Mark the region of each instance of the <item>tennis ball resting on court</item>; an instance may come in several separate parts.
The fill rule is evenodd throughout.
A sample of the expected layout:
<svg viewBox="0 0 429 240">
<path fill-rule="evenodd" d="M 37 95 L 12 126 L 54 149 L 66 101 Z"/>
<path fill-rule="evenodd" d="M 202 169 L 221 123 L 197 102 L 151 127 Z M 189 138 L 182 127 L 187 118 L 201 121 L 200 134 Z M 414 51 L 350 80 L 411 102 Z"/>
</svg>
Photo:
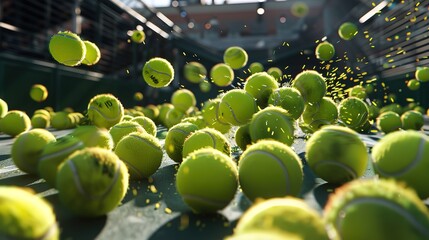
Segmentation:
<svg viewBox="0 0 429 240">
<path fill-rule="evenodd" d="M 110 94 L 100 94 L 93 97 L 90 101 L 87 108 L 88 110 L 88 118 L 95 126 L 103 128 L 110 129 L 114 125 L 120 122 L 124 115 L 124 109 L 121 102 L 114 96 Z"/>
<path fill-rule="evenodd" d="M 163 58 L 155 57 L 146 62 L 143 68 L 142 72 L 143 78 L 148 85 L 155 88 L 159 88 L 168 86 L 174 78 L 174 71 L 173 67 L 170 62 Z"/>
</svg>

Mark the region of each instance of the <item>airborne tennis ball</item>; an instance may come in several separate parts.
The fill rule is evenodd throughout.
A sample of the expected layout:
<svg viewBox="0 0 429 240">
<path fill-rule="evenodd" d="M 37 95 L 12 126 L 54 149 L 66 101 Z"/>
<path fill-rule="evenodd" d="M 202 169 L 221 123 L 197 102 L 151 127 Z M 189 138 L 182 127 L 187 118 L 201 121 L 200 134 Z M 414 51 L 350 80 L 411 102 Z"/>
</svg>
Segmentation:
<svg viewBox="0 0 429 240">
<path fill-rule="evenodd" d="M 268 73 L 264 72 L 259 72 L 261 73 L 257 73 L 253 74 L 246 79 L 246 84 L 245 82 L 244 90 L 254 97 L 256 99 L 257 105 L 261 108 L 265 108 L 268 104 L 268 100 L 273 91 L 279 88 L 277 81 L 270 75 Z"/>
<path fill-rule="evenodd" d="M 401 115 L 402 127 L 402 129 L 407 130 L 411 129 L 412 130 L 419 130 L 423 127 L 424 123 L 424 119 L 423 114 L 419 112 L 414 110 L 411 110 L 406 112 Z"/>
<path fill-rule="evenodd" d="M 257 106 L 255 100 L 251 94 L 244 90 L 240 89 L 234 89 L 227 92 L 221 99 L 219 105 L 219 119 L 221 122 L 225 122 L 235 126 L 243 125 L 249 122 L 253 115 L 253 114 L 257 112 Z"/>
<path fill-rule="evenodd" d="M 40 84 L 36 84 L 32 86 L 30 90 L 30 96 L 33 100 L 37 102 L 41 102 L 45 100 L 48 96 L 48 92 L 45 86 Z"/>
<path fill-rule="evenodd" d="M 49 44 L 49 50 L 53 58 L 58 62 L 67 66 L 76 66 L 80 64 L 84 60 L 86 52 L 86 48 L 84 43 L 79 36 L 71 32 L 67 31 L 61 31 L 51 37 Z"/>
<path fill-rule="evenodd" d="M 419 81 L 415 79 L 412 79 L 407 82 L 407 86 L 410 90 L 415 91 L 419 89 L 420 87 L 420 83 Z"/>
<path fill-rule="evenodd" d="M 211 68 L 210 74 L 210 78 L 212 82 L 218 86 L 223 87 L 229 86 L 232 83 L 234 79 L 234 72 L 230 66 L 226 64 L 222 63 L 218 63 Z"/>
<path fill-rule="evenodd" d="M 344 40 L 350 40 L 354 38 L 358 33 L 358 27 L 354 24 L 350 22 L 346 22 L 342 24 L 341 24 L 338 30 L 338 33 L 341 39 L 342 38 Z"/>
<path fill-rule="evenodd" d="M 300 117 L 304 110 L 305 104 L 304 100 L 298 90 L 294 88 L 288 87 L 283 87 L 273 91 L 270 96 L 268 102 L 269 105 L 277 106 L 282 108 L 287 111 L 288 116 L 296 120 Z"/>
<path fill-rule="evenodd" d="M 114 144 L 112 137 L 108 131 L 106 129 L 97 127 L 92 125 L 88 125 L 86 126 L 80 126 L 73 130 L 70 134 L 71 135 L 81 140 L 85 146 L 86 147 L 97 147 L 104 148 L 109 150 L 113 150 Z"/>
<path fill-rule="evenodd" d="M 418 81 L 425 82 L 429 81 L 429 67 L 418 67 L 415 72 L 415 77 Z"/>
<path fill-rule="evenodd" d="M 229 156 L 231 153 L 231 147 L 229 142 L 227 138 L 217 130 L 210 128 L 205 128 L 193 132 L 186 138 L 183 144 L 182 156 L 185 158 L 191 153 L 196 150 L 203 148 L 209 147 L 220 151 Z"/>
<path fill-rule="evenodd" d="M 201 63 L 197 62 L 188 62 L 184 67 L 184 75 L 185 79 L 192 83 L 200 83 L 206 78 L 207 74 L 207 69 Z"/>
<path fill-rule="evenodd" d="M 235 164 L 229 156 L 215 149 L 209 148 L 204 148 L 191 153 L 184 160 L 177 171 L 176 180 L 176 187 L 178 192 L 188 206 L 196 213 L 212 213 L 224 208 L 232 201 L 237 190 L 238 184 L 237 168 Z"/>
<path fill-rule="evenodd" d="M 272 67 L 267 70 L 267 73 L 273 77 L 274 77 L 275 80 L 279 82 L 282 80 L 283 73 L 281 69 L 276 67 Z"/>
<path fill-rule="evenodd" d="M 86 148 L 76 152 L 67 158 L 65 162 L 59 168 L 56 186 L 59 192 L 59 198 L 63 205 L 76 215 L 87 217 L 95 217 L 104 215 L 117 207 L 124 197 L 127 191 L 129 180 L 129 176 L 126 165 L 110 150 L 99 148 Z"/>
<path fill-rule="evenodd" d="M 325 41 L 320 43 L 319 43 L 315 50 L 316 58 L 322 61 L 328 61 L 332 59 L 334 57 L 335 53 L 335 49 L 333 45 L 330 43 Z"/>
<path fill-rule="evenodd" d="M 31 127 L 31 121 L 27 114 L 25 112 L 18 110 L 11 110 L 4 115 L 4 117 L 0 119 L 0 132 L 2 132 L 13 137 L 17 136 L 18 135 L 23 132 L 28 131 Z"/>
<path fill-rule="evenodd" d="M 360 129 L 361 126 L 365 124 L 368 119 L 369 111 L 367 105 L 361 99 L 354 97 L 348 97 L 340 102 L 338 109 L 338 116 L 341 121 L 348 127 L 356 131 Z"/>
<path fill-rule="evenodd" d="M 233 46 L 226 49 L 223 56 L 224 63 L 228 65 L 233 69 L 239 69 L 243 67 L 247 64 L 248 58 L 247 52 L 242 48 L 237 46 Z"/>
<path fill-rule="evenodd" d="M 257 62 L 252 62 L 254 63 L 250 64 L 249 69 L 250 73 L 252 74 L 264 71 L 264 67 L 261 63 Z"/>
<path fill-rule="evenodd" d="M 190 90 L 186 89 L 179 89 L 174 92 L 171 97 L 171 102 L 176 109 L 184 113 L 186 113 L 190 108 L 195 106 L 196 104 L 196 100 L 195 96 Z"/>
<path fill-rule="evenodd" d="M 155 57 L 146 62 L 143 68 L 142 73 L 144 79 L 147 84 L 152 87 L 156 88 L 160 88 L 168 86 L 174 78 L 174 71 L 173 67 L 170 62 L 163 58 Z"/>
<path fill-rule="evenodd" d="M 313 103 L 318 102 L 324 97 L 327 88 L 326 83 L 324 78 L 321 74 L 316 71 L 312 70 L 306 70 L 297 75 L 292 82 L 292 87 L 296 88 L 300 92 L 306 103 Z"/>
<path fill-rule="evenodd" d="M 292 5 L 291 10 L 292 15 L 293 15 L 300 18 L 304 17 L 308 14 L 309 10 L 309 5 L 308 7 L 307 3 L 298 1 L 299 2 L 296 2 Z"/>
<path fill-rule="evenodd" d="M 388 133 L 399 130 L 402 126 L 402 122 L 400 116 L 400 115 L 395 112 L 391 111 L 388 111 L 383 113 L 378 116 L 376 121 L 377 127 L 378 129 L 387 134 Z"/>
<path fill-rule="evenodd" d="M 356 132 L 348 128 L 339 126 L 326 126 L 315 132 L 309 139 L 306 144 L 306 152 L 305 156 L 308 164 L 315 174 L 329 183 L 340 184 L 356 179 L 362 176 L 367 168 L 368 156 L 366 147 Z"/>
<path fill-rule="evenodd" d="M 4 117 L 8 111 L 8 105 L 4 100 L 0 98 L 0 119 Z"/>
<path fill-rule="evenodd" d="M 183 156 L 182 158 L 183 145 L 186 138 L 192 133 L 198 130 L 198 128 L 195 124 L 189 123 L 179 123 L 174 126 L 170 129 L 168 131 L 165 140 L 164 147 L 167 154 L 170 158 L 176 162 L 182 162 Z"/>
<path fill-rule="evenodd" d="M 307 104 L 303 113 L 302 118 L 303 122 L 307 125 L 310 130 L 314 132 L 321 128 L 322 126 L 336 123 L 338 116 L 338 112 L 337 107 L 335 103 L 332 99 L 328 97 L 324 97 L 320 102 L 315 103 L 311 105 Z"/>
<path fill-rule="evenodd" d="M 210 91 L 211 90 L 211 86 L 210 82 L 209 82 L 205 80 L 203 82 L 202 80 L 199 84 L 199 87 L 201 91 L 201 92 L 206 93 Z"/>
<path fill-rule="evenodd" d="M 145 35 L 144 31 L 139 30 L 135 30 L 132 32 L 131 39 L 132 41 L 138 43 L 143 43 L 145 39 L 146 35 Z"/>
<path fill-rule="evenodd" d="M 259 198 L 267 199 L 275 197 L 296 196 L 300 193 L 303 181 L 303 173 L 301 161 L 297 154 L 288 146 L 277 141 L 269 140 L 261 140 L 247 148 L 240 157 L 238 169 L 239 171 L 239 182 L 243 192 L 252 202 Z"/>
<path fill-rule="evenodd" d="M 87 41 L 83 41 L 85 45 L 86 49 L 86 52 L 85 57 L 82 61 L 82 64 L 90 66 L 95 64 L 99 62 L 101 55 L 100 51 L 96 44 L 92 43 L 94 42 Z"/>
<path fill-rule="evenodd" d="M 357 85 L 349 89 L 349 96 L 352 97 L 356 97 L 360 99 L 365 99 L 367 95 L 366 93 L 366 89 L 363 86 Z"/>
<path fill-rule="evenodd" d="M 120 122 L 124 115 L 124 109 L 121 102 L 114 96 L 110 94 L 100 94 L 93 97 L 90 101 L 87 108 L 89 121 L 90 120 L 95 126 L 99 127 L 109 129 L 114 125 Z"/>
</svg>

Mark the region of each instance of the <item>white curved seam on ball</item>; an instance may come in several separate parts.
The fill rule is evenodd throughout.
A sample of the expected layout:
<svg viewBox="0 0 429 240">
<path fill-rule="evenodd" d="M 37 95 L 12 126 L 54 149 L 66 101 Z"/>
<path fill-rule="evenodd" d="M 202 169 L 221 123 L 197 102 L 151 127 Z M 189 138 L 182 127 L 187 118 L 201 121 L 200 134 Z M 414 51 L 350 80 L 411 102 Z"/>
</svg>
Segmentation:
<svg viewBox="0 0 429 240">
<path fill-rule="evenodd" d="M 196 200 L 202 202 L 207 203 L 213 206 L 222 207 L 227 203 L 226 201 L 222 202 L 223 201 L 218 201 L 206 198 L 192 194 L 183 194 L 182 196 L 186 199 Z"/>
<path fill-rule="evenodd" d="M 82 141 L 80 141 L 75 144 L 69 147 L 53 153 L 47 154 L 43 156 L 38 160 L 40 161 L 44 161 L 49 158 L 55 158 L 60 156 L 77 150 L 84 146 Z"/>
<path fill-rule="evenodd" d="M 169 74 L 168 73 L 159 71 L 151 67 L 150 64 L 145 65 L 152 71 L 157 73 L 158 74 L 162 74 L 167 76 L 171 78 L 172 76 Z"/>
<path fill-rule="evenodd" d="M 229 103 L 224 102 L 229 109 L 235 121 L 239 124 L 243 124 L 243 122 L 239 121 L 237 118 L 237 117 L 234 112 L 232 108 Z"/>
<path fill-rule="evenodd" d="M 389 208 L 403 217 L 414 227 L 422 234 L 427 237 L 429 237 L 429 230 L 427 229 L 418 222 L 414 217 L 414 216 L 407 211 L 399 205 L 385 199 L 378 197 L 365 197 L 363 198 L 353 199 L 344 206 L 337 212 L 346 212 L 348 208 L 355 204 L 361 204 L 370 203 L 380 205 Z M 342 230 L 342 221 L 339 220 L 342 218 L 336 218 L 336 228 Z"/>
<path fill-rule="evenodd" d="M 74 163 L 72 162 L 74 161 L 67 161 L 67 163 L 69 166 L 72 172 L 72 175 L 74 183 L 76 187 L 82 196 L 89 198 L 87 197 L 89 197 L 82 187 L 79 176 L 78 177 L 78 172 Z"/>
<path fill-rule="evenodd" d="M 217 149 L 216 146 L 217 146 L 215 137 L 209 132 L 207 131 L 205 131 L 203 132 L 210 136 L 211 139 L 213 143 L 213 148 L 216 149 Z"/>
<path fill-rule="evenodd" d="M 137 174 L 138 174 L 138 175 L 141 179 L 143 176 L 140 172 L 140 170 L 128 161 L 124 159 L 121 159 L 122 161 L 126 163 L 126 166 L 127 164 L 130 169 L 131 167 L 133 171 Z"/>
<path fill-rule="evenodd" d="M 345 164 L 340 162 L 328 160 L 322 160 L 318 162 L 312 165 L 314 166 L 312 167 L 316 168 L 321 165 L 326 164 L 330 164 L 341 167 L 342 168 L 345 170 L 355 179 L 357 178 L 357 174 L 352 168 Z"/>
</svg>

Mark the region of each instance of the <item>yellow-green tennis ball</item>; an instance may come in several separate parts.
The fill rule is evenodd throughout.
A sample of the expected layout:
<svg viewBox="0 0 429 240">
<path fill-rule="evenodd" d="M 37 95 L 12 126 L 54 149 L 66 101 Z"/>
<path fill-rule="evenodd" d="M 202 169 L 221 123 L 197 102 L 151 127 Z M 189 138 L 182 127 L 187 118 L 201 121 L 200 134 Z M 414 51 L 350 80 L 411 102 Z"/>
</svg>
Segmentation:
<svg viewBox="0 0 429 240">
<path fill-rule="evenodd" d="M 264 67 L 261 63 L 257 62 L 252 62 L 254 63 L 250 64 L 249 69 L 250 73 L 252 74 L 260 72 L 263 72 L 264 71 Z"/>
<path fill-rule="evenodd" d="M 252 142 L 249 130 L 249 124 L 245 124 L 247 125 L 243 125 L 238 128 L 235 133 L 234 138 L 237 145 L 243 151 L 247 149 L 247 145 L 248 146 L 252 144 Z"/>
<path fill-rule="evenodd" d="M 136 132 L 128 135 L 121 139 L 117 145 L 114 151 L 117 156 L 127 165 L 128 171 L 131 179 L 139 179 L 148 178 L 156 172 L 160 166 L 163 157 L 163 153 L 161 145 L 157 138 L 149 134 L 145 133 Z"/>
<path fill-rule="evenodd" d="M 368 108 L 364 102 L 360 99 L 355 97 L 349 97 L 341 101 L 338 107 L 338 114 L 339 120 L 341 120 L 348 127 L 354 130 L 358 130 L 368 119 L 369 112 Z"/>
<path fill-rule="evenodd" d="M 296 88 L 301 94 L 304 99 L 304 101 L 308 103 L 312 103 L 319 102 L 325 95 L 327 87 L 324 77 L 316 71 L 312 70 L 306 70 L 297 75 L 292 82 L 292 87 Z"/>
<path fill-rule="evenodd" d="M 232 83 L 234 79 L 234 72 L 230 66 L 226 64 L 222 63 L 218 63 L 211 68 L 210 75 L 211 81 L 218 86 L 223 87 L 229 86 Z"/>
<path fill-rule="evenodd" d="M 285 240 L 283 239 L 292 240 L 302 240 L 302 238 L 296 234 L 292 234 L 280 232 L 276 232 L 268 230 L 250 230 L 250 231 L 238 234 L 235 234 L 231 236 L 226 237 L 225 240 L 258 240 L 262 239 L 267 240 Z"/>
<path fill-rule="evenodd" d="M 390 133 L 383 137 L 372 149 L 372 158 L 375 172 L 382 178 L 392 178 L 404 182 L 415 190 L 422 199 L 427 199 L 429 196 L 429 189 L 427 188 L 427 184 L 429 177 L 426 170 L 429 165 L 429 138 L 422 132 L 411 130 L 405 131 L 398 131 Z"/>
<path fill-rule="evenodd" d="M 184 75 L 185 79 L 192 83 L 200 83 L 206 78 L 207 74 L 207 69 L 201 63 L 197 62 L 188 62 L 184 67 Z"/>
<path fill-rule="evenodd" d="M 327 61 L 331 60 L 334 56 L 335 54 L 335 50 L 334 46 L 330 43 L 326 41 L 319 43 L 315 50 L 316 58 L 322 61 Z"/>
<path fill-rule="evenodd" d="M 50 118 L 45 115 L 41 114 L 36 114 L 32 116 L 31 121 L 32 128 L 38 128 L 45 129 L 49 127 L 50 125 Z"/>
<path fill-rule="evenodd" d="M 142 93 L 140 92 L 135 92 L 133 96 L 133 99 L 136 101 L 142 101 L 144 97 Z"/>
<path fill-rule="evenodd" d="M 183 144 L 182 156 L 185 158 L 191 153 L 196 150 L 208 147 L 218 150 L 229 156 L 231 153 L 231 149 L 230 144 L 227 138 L 223 134 L 216 130 L 211 128 L 205 128 L 193 132 L 186 138 Z"/>
<path fill-rule="evenodd" d="M 42 149 L 40 154 L 38 163 L 37 167 L 37 171 L 40 177 L 46 180 L 46 181 L 50 186 L 55 187 L 57 175 L 58 170 L 61 163 L 65 161 L 67 157 L 76 151 L 84 148 L 85 147 L 83 143 L 80 139 L 70 135 L 66 135 L 54 141 L 49 143 Z"/>
<path fill-rule="evenodd" d="M 147 84 L 152 87 L 156 88 L 160 88 L 168 86 L 174 78 L 174 71 L 173 67 L 170 62 L 163 58 L 155 57 L 146 62 L 143 68 L 142 73 L 144 79 Z"/>
<path fill-rule="evenodd" d="M 155 106 L 151 104 L 150 104 L 146 106 L 142 109 L 142 111 L 146 117 L 150 118 L 151 120 L 156 121 L 157 118 L 159 114 L 159 109 Z"/>
<path fill-rule="evenodd" d="M 158 122 L 164 125 L 165 125 L 165 122 L 167 114 L 171 109 L 174 109 L 174 106 L 172 104 L 168 103 L 165 103 L 161 105 L 159 109 Z"/>
<path fill-rule="evenodd" d="M 358 33 L 358 27 L 354 24 L 350 22 L 346 22 L 342 24 L 341 24 L 338 30 L 338 33 L 341 39 L 342 38 L 344 40 L 350 40 L 354 38 Z"/>
<path fill-rule="evenodd" d="M 70 128 L 72 124 L 71 121 L 70 117 L 69 119 L 69 114 L 66 112 L 57 112 L 52 116 L 51 121 L 51 126 L 56 129 L 58 130 L 62 130 Z"/>
<path fill-rule="evenodd" d="M 279 107 L 271 106 L 256 113 L 252 118 L 249 126 L 249 130 L 252 141 L 255 142 L 262 139 L 271 139 L 276 140 L 290 146 L 294 141 L 294 120 L 288 116 L 287 111 Z"/>
<path fill-rule="evenodd" d="M 146 36 L 144 32 L 144 31 L 139 30 L 135 30 L 132 32 L 131 39 L 132 41 L 136 43 L 143 43 L 145 40 Z"/>
<path fill-rule="evenodd" d="M 364 99 L 368 96 L 367 95 L 366 91 L 364 87 L 359 85 L 356 85 L 348 90 L 349 92 L 349 96 L 352 97 L 356 97 L 360 99 Z"/>
<path fill-rule="evenodd" d="M 231 125 L 228 123 L 221 120 L 219 114 L 219 105 L 221 100 L 218 98 L 214 99 L 211 99 L 205 102 L 202 109 L 201 114 L 203 118 L 206 123 L 207 127 L 213 128 L 221 132 L 222 133 L 226 133 L 231 129 Z"/>
<path fill-rule="evenodd" d="M 227 92 L 221 99 L 219 105 L 219 110 L 218 114 L 221 122 L 225 122 L 235 126 L 243 125 L 248 123 L 252 117 L 254 113 L 258 111 L 256 103 L 254 97 L 246 91 L 241 89 L 234 89 Z"/>
<path fill-rule="evenodd" d="M 368 156 L 366 147 L 356 132 L 348 128 L 339 126 L 326 126 L 315 132 L 309 139 L 306 144 L 306 154 L 305 156 L 308 164 L 315 174 L 329 183 L 337 184 L 341 184 L 363 176 L 367 166 Z"/>
<path fill-rule="evenodd" d="M 93 43 L 89 41 L 83 41 L 85 45 L 86 49 L 86 53 L 84 59 L 82 60 L 82 64 L 89 66 L 93 65 L 98 63 L 101 57 L 101 54 L 99 49 L 96 44 Z"/>
<path fill-rule="evenodd" d="M 369 94 L 373 92 L 374 92 L 374 86 L 371 84 L 366 84 L 365 86 L 364 84 L 365 91 L 368 95 Z"/>
<path fill-rule="evenodd" d="M 323 126 L 333 124 L 337 122 L 338 116 L 338 112 L 337 107 L 333 100 L 328 97 L 324 97 L 320 102 L 312 104 L 313 105 L 308 104 L 305 108 L 304 113 L 303 111 L 302 118 L 303 122 L 307 125 L 310 130 L 314 132 L 321 128 Z"/>
<path fill-rule="evenodd" d="M 174 126 L 170 129 L 168 131 L 165 139 L 164 148 L 168 156 L 173 160 L 178 163 L 182 162 L 183 158 L 182 151 L 183 153 L 183 145 L 185 141 L 186 138 L 192 133 L 198 130 L 199 129 L 195 124 L 182 122 Z"/>
<path fill-rule="evenodd" d="M 199 87 L 201 91 L 201 92 L 205 93 L 210 92 L 211 88 L 211 83 L 205 80 L 203 82 L 202 80 L 199 84 Z"/>
<path fill-rule="evenodd" d="M 425 109 L 421 106 L 416 106 L 412 109 L 419 112 L 423 114 L 425 113 Z"/>
<path fill-rule="evenodd" d="M 11 110 L 5 114 L 3 118 L 0 119 L 0 132 L 2 132 L 13 137 L 14 137 L 20 134 L 20 133 L 28 131 L 31 127 L 31 121 L 27 114 L 25 112 L 18 110 Z"/>
<path fill-rule="evenodd" d="M 151 134 L 152 136 L 156 136 L 157 130 L 156 124 L 149 118 L 144 116 L 139 116 L 131 119 L 131 121 L 137 122 L 139 124 L 145 129 L 147 133 Z"/>
<path fill-rule="evenodd" d="M 180 123 L 191 123 L 195 125 L 200 129 L 207 127 L 208 127 L 206 122 L 204 120 L 202 116 L 198 115 L 199 116 L 189 117 L 183 118 Z M 221 132 L 222 134 L 222 131 Z"/>
<path fill-rule="evenodd" d="M 276 67 L 272 67 L 267 70 L 267 73 L 273 77 L 274 77 L 275 80 L 279 82 L 282 80 L 283 74 L 282 70 L 280 68 Z"/>
<path fill-rule="evenodd" d="M 109 132 L 112 137 L 114 144 L 115 147 L 121 139 L 127 135 L 132 133 L 134 132 L 147 133 L 143 127 L 138 123 L 133 121 L 123 121 L 116 124 L 111 128 L 110 128 Z"/>
<path fill-rule="evenodd" d="M 427 208 L 423 202 L 416 196 L 415 192 L 394 181 L 373 179 L 367 180 L 354 181 L 339 188 L 331 195 L 325 208 L 325 220 L 327 227 L 332 233 L 336 232 L 338 239 L 356 240 L 369 239 L 378 239 L 382 240 L 395 239 L 429 239 L 429 216 Z"/>
<path fill-rule="evenodd" d="M 369 111 L 369 114 L 368 119 L 370 120 L 374 120 L 378 117 L 380 113 L 380 109 L 376 106 L 372 104 L 371 104 L 367 106 Z"/>
<path fill-rule="evenodd" d="M 11 153 L 12 159 L 14 163 L 21 171 L 32 174 L 38 174 L 37 169 L 39 158 L 44 148 L 48 143 L 55 142 L 56 140 L 55 136 L 47 130 L 43 129 L 33 129 L 17 136 L 12 146 Z"/>
<path fill-rule="evenodd" d="M 29 188 L 22 188 L 14 186 L 0 186 L 0 239 L 10 240 L 11 239 L 32 239 L 55 240 L 59 240 L 60 231 L 57 224 L 55 215 L 51 205 L 41 197 L 37 195 Z"/>
<path fill-rule="evenodd" d="M 304 17 L 308 14 L 309 10 L 307 3 L 303 2 L 296 2 L 292 5 L 291 10 L 291 12 L 295 17 L 299 17 L 300 18 Z"/>
<path fill-rule="evenodd" d="M 114 96 L 110 94 L 100 94 L 93 97 L 90 101 L 87 108 L 88 116 L 89 119 L 95 126 L 103 128 L 110 129 L 114 125 L 120 122 L 124 115 L 124 109 L 122 103 Z"/>
<path fill-rule="evenodd" d="M 265 108 L 268 104 L 268 100 L 273 91 L 279 88 L 277 81 L 270 75 L 268 73 L 264 72 L 259 72 L 261 73 L 257 73 L 253 74 L 247 78 L 244 88 L 244 90 L 250 94 L 256 99 L 257 105 L 261 108 Z"/>
<path fill-rule="evenodd" d="M 303 173 L 301 161 L 297 154 L 288 146 L 282 143 L 272 140 L 261 140 L 247 148 L 240 157 L 238 169 L 239 173 L 239 182 L 243 192 L 252 202 L 259 198 L 266 199 L 275 197 L 296 196 L 300 193 L 303 181 Z"/>
<path fill-rule="evenodd" d="M 380 110 L 380 114 L 386 112 L 391 111 L 395 112 L 399 114 L 402 114 L 403 113 L 403 109 L 402 108 L 399 104 L 393 103 L 388 105 L 387 105 L 381 108 Z"/>
<path fill-rule="evenodd" d="M 33 100 L 37 102 L 41 102 L 45 101 L 48 96 L 48 92 L 45 86 L 40 84 L 36 84 L 32 86 L 30 90 L 30 96 Z"/>
<path fill-rule="evenodd" d="M 177 124 L 181 122 L 181 121 L 185 116 L 185 115 L 182 111 L 175 108 L 174 108 L 172 109 L 171 109 L 167 112 L 166 117 L 164 121 L 164 125 L 168 128 L 170 128 Z"/>
<path fill-rule="evenodd" d="M 399 130 L 402 126 L 402 122 L 399 114 L 390 110 L 379 115 L 376 121 L 377 127 L 378 129 L 387 134 L 388 133 Z"/>
<path fill-rule="evenodd" d="M 415 91 L 419 89 L 420 87 L 420 81 L 419 81 L 415 79 L 411 79 L 413 80 L 409 80 L 407 83 L 407 86 L 410 90 Z"/>
<path fill-rule="evenodd" d="M 223 56 L 224 63 L 228 65 L 233 69 L 239 69 L 243 67 L 247 64 L 248 58 L 247 52 L 242 48 L 237 46 L 233 46 L 226 49 Z"/>
<path fill-rule="evenodd" d="M 4 117 L 8 111 L 8 105 L 5 101 L 0 98 L 0 119 Z"/>
<path fill-rule="evenodd" d="M 129 180 L 129 175 L 126 165 L 110 150 L 99 148 L 86 148 L 72 154 L 60 167 L 56 184 L 59 194 L 60 201 L 74 214 L 86 217 L 95 217 L 104 215 L 117 207 L 124 197 L 127 191 Z"/>
<path fill-rule="evenodd" d="M 112 137 L 108 131 L 106 129 L 97 127 L 92 125 L 88 125 L 86 126 L 80 126 L 73 130 L 70 134 L 71 135 L 81 140 L 85 146 L 86 147 L 97 147 L 104 148 L 109 150 L 113 150 L 114 144 Z"/>
<path fill-rule="evenodd" d="M 215 149 L 209 148 L 205 148 L 194 152 L 184 159 L 178 170 L 176 177 L 176 186 L 178 192 L 188 206 L 196 213 L 212 213 L 224 208 L 232 201 L 237 190 L 238 184 L 237 168 L 235 164 L 229 156 Z"/>
<path fill-rule="evenodd" d="M 49 50 L 53 58 L 58 62 L 67 66 L 76 66 L 80 64 L 84 60 L 86 53 L 86 48 L 84 43 L 79 36 L 71 32 L 67 31 L 61 31 L 51 37 L 49 44 Z"/>
<path fill-rule="evenodd" d="M 423 127 L 424 123 L 424 119 L 423 114 L 419 112 L 414 110 L 411 110 L 406 112 L 401 115 L 402 127 L 402 129 L 407 130 L 411 129 L 412 130 L 419 130 Z"/>
<path fill-rule="evenodd" d="M 50 112 L 45 109 L 38 109 L 34 111 L 33 115 L 40 114 L 44 115 L 49 118 L 51 117 L 51 116 Z"/>
<path fill-rule="evenodd" d="M 416 80 L 423 82 L 425 82 L 429 81 L 429 67 L 418 67 L 415 72 L 415 76 Z"/>
<path fill-rule="evenodd" d="M 282 108 L 286 110 L 288 115 L 295 120 L 299 118 L 303 112 L 305 107 L 305 103 L 300 93 L 297 89 L 289 87 L 283 87 L 273 91 L 270 96 L 268 100 L 268 104 L 273 106 L 277 106 Z"/>
<path fill-rule="evenodd" d="M 171 97 L 171 102 L 176 109 L 181 111 L 185 114 L 190 108 L 195 106 L 196 104 L 196 100 L 195 96 L 190 90 L 186 89 L 179 89 L 174 92 Z"/>
</svg>

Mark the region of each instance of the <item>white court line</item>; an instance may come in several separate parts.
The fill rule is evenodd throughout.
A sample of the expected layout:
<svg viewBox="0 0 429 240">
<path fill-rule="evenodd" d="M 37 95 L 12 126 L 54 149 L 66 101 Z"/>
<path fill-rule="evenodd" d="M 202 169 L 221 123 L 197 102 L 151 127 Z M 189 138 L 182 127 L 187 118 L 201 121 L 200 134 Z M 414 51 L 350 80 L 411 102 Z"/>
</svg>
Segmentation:
<svg viewBox="0 0 429 240">
<path fill-rule="evenodd" d="M 0 168 L 0 174 L 3 174 L 17 170 L 19 169 L 14 165 L 9 165 L 11 166 L 7 166 L 3 168 Z"/>
</svg>

